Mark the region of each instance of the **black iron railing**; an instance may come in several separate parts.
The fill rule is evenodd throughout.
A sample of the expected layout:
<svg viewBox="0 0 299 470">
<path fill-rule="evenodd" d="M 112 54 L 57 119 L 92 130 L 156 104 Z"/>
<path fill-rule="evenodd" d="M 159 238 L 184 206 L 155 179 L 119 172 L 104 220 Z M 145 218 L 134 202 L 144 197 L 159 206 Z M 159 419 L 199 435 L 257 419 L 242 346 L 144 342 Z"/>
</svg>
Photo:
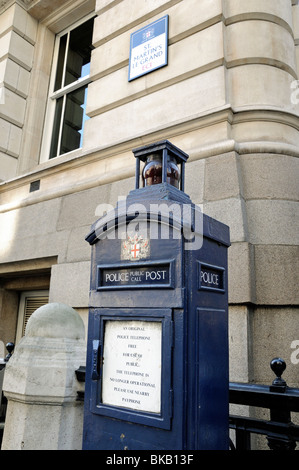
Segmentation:
<svg viewBox="0 0 299 470">
<path fill-rule="evenodd" d="M 251 434 L 265 435 L 269 449 L 279 451 L 284 451 L 295 450 L 296 446 L 299 441 L 299 426 L 294 424 L 291 419 L 291 412 L 299 412 L 299 388 L 289 388 L 281 376 L 286 367 L 285 361 L 280 358 L 274 358 L 270 364 L 276 376 L 271 386 L 261 385 L 237 383 L 230 383 L 229 396 L 229 400 L 231 404 L 236 404 L 262 408 L 270 410 L 270 420 L 252 418 L 243 416 L 230 415 L 229 420 L 230 428 L 235 430 L 235 444 L 231 443 L 231 448 L 235 450 L 251 450 Z"/>
</svg>

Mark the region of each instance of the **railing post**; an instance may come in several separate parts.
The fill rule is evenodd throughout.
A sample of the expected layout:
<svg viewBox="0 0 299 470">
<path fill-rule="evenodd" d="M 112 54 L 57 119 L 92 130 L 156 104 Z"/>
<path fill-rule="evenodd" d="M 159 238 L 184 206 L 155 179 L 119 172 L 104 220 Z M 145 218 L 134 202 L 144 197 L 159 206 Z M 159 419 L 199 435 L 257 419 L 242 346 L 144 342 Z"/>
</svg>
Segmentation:
<svg viewBox="0 0 299 470">
<path fill-rule="evenodd" d="M 275 358 L 270 362 L 270 366 L 276 376 L 272 383 L 270 387 L 270 392 L 281 393 L 285 393 L 287 389 L 287 384 L 283 378 L 281 377 L 286 368 L 286 364 L 284 360 L 280 358 Z M 287 451 L 294 450 L 296 446 L 296 442 L 294 440 L 286 438 L 272 437 L 269 434 L 267 437 L 268 445 L 271 450 L 278 451 Z M 273 408 L 270 408 L 270 420 L 281 423 L 291 424 L 291 416 L 290 411 Z"/>
<path fill-rule="evenodd" d="M 236 431 L 236 450 L 242 451 L 243 450 L 251 450 L 251 439 L 250 432 L 239 428 L 237 428 Z"/>
</svg>

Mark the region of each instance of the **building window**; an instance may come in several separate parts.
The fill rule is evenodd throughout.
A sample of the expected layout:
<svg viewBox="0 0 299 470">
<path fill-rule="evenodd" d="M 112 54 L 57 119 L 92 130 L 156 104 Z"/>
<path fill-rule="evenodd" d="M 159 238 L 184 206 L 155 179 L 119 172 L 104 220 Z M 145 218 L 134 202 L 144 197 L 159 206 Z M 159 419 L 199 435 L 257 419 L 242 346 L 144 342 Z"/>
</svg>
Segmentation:
<svg viewBox="0 0 299 470">
<path fill-rule="evenodd" d="M 90 65 L 92 45 L 93 23 L 95 18 L 90 19 L 65 31 L 57 37 L 54 55 L 54 64 L 55 68 L 50 86 L 49 107 L 48 113 L 50 117 L 52 131 L 50 141 L 48 141 L 47 150 L 49 158 L 54 158 L 82 147 L 82 143 L 84 124 L 87 118 L 85 111 L 86 107 L 87 91 L 88 84 L 90 81 Z"/>
<path fill-rule="evenodd" d="M 36 310 L 40 307 L 48 303 L 49 299 L 49 291 L 27 291 L 21 293 L 20 297 L 18 317 L 17 325 L 16 338 L 16 343 L 18 343 L 21 338 L 25 335 L 26 326 L 30 317 L 34 312 Z"/>
</svg>

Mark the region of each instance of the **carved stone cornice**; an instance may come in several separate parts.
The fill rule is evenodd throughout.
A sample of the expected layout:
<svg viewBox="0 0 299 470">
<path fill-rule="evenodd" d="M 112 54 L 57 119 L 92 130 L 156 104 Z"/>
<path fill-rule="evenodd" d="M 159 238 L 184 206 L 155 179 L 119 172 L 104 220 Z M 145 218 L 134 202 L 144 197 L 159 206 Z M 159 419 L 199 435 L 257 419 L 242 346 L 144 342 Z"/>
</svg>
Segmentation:
<svg viewBox="0 0 299 470">
<path fill-rule="evenodd" d="M 24 6 L 27 8 L 37 0 L 1 0 L 0 1 L 0 11 L 5 9 L 14 3 L 19 3 L 19 4 Z"/>
<path fill-rule="evenodd" d="M 39 21 L 43 20 L 57 10 L 70 1 L 71 0 L 0 0 L 0 13 L 8 8 L 15 3 L 17 3 L 25 9 L 35 18 Z"/>
</svg>

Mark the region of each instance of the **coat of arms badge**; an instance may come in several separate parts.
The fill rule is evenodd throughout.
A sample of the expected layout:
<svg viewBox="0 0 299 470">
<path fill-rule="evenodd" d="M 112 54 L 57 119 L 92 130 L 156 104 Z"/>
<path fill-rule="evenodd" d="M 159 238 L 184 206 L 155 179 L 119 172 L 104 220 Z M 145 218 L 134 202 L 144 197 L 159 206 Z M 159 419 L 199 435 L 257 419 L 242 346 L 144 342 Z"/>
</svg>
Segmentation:
<svg viewBox="0 0 299 470">
<path fill-rule="evenodd" d="M 132 261 L 147 258 L 150 254 L 150 244 L 148 239 L 136 233 L 132 236 L 128 235 L 126 239 L 122 242 L 121 257 L 124 260 L 130 260 Z"/>
</svg>

